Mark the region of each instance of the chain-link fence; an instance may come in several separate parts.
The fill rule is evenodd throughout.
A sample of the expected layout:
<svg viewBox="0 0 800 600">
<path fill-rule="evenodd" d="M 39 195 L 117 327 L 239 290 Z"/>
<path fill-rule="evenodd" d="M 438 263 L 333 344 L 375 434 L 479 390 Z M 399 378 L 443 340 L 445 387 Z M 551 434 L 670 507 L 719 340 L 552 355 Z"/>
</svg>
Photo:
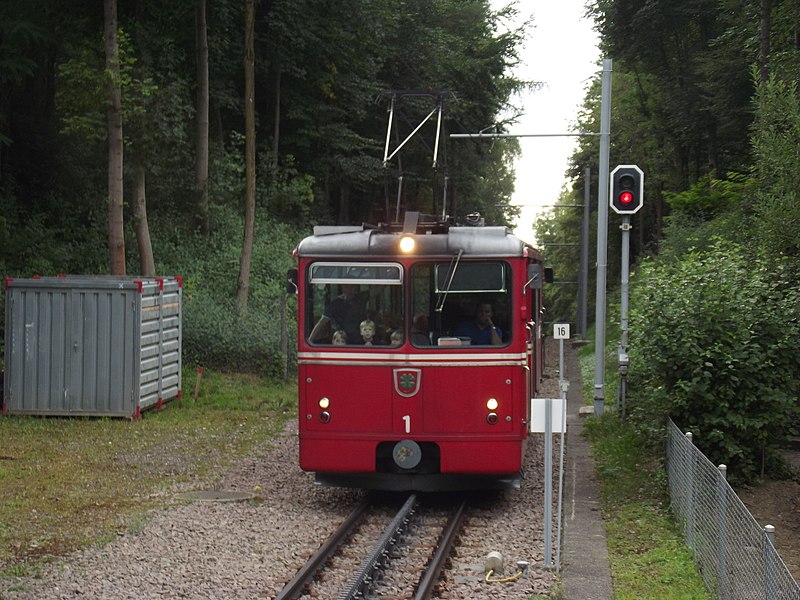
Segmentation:
<svg viewBox="0 0 800 600">
<path fill-rule="evenodd" d="M 724 464 L 717 468 L 693 445 L 690 432 L 684 435 L 670 419 L 667 446 L 668 477 L 673 511 L 684 529 L 687 546 L 693 549 L 697 565 L 707 587 L 722 600 L 800 600 L 800 587 L 794 579 L 774 547 L 774 529 L 770 525 L 762 529 L 727 482 Z"/>
</svg>

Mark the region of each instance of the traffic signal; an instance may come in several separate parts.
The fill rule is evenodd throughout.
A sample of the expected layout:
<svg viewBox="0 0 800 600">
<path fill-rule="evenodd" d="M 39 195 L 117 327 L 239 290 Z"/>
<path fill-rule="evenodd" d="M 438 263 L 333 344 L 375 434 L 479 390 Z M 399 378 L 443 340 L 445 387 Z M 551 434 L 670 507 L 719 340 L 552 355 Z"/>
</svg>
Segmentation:
<svg viewBox="0 0 800 600">
<path fill-rule="evenodd" d="M 643 189 L 644 175 L 637 165 L 619 165 L 612 171 L 611 176 L 610 204 L 612 209 L 619 214 L 635 214 L 643 205 Z"/>
</svg>

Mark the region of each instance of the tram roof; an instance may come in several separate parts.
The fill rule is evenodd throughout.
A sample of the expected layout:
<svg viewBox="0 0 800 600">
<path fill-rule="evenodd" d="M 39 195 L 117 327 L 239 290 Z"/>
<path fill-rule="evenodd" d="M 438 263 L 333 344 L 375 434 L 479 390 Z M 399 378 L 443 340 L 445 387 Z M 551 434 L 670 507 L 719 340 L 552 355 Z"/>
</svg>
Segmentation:
<svg viewBox="0 0 800 600">
<path fill-rule="evenodd" d="M 465 256 L 498 257 L 524 256 L 527 248 L 527 255 L 540 255 L 537 251 L 523 241 L 512 234 L 506 227 L 488 226 L 452 226 L 442 232 L 420 233 L 414 234 L 417 244 L 412 256 L 434 256 L 451 257 L 461 250 Z M 359 226 L 326 226 L 314 228 L 314 234 L 302 240 L 297 249 L 297 255 L 301 257 L 351 257 L 376 256 L 396 258 L 402 254 L 398 247 L 399 239 L 405 234 L 401 232 L 392 232 L 366 225 Z"/>
</svg>

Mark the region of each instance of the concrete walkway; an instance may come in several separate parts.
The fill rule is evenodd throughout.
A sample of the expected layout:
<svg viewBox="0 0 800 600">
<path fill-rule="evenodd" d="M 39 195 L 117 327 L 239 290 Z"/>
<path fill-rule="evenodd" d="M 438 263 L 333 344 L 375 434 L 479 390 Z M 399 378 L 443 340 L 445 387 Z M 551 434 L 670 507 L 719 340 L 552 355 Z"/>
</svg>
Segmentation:
<svg viewBox="0 0 800 600">
<path fill-rule="evenodd" d="M 600 509 L 598 485 L 595 475 L 595 465 L 590 446 L 583 436 L 583 424 L 578 412 L 583 403 L 582 393 L 583 385 L 577 358 L 577 349 L 565 342 L 565 378 L 571 383 L 567 395 L 567 427 L 566 460 L 564 479 L 564 503 L 563 542 L 561 558 L 561 572 L 564 590 L 564 600 L 607 600 L 611 598 L 612 590 L 605 533 Z"/>
</svg>

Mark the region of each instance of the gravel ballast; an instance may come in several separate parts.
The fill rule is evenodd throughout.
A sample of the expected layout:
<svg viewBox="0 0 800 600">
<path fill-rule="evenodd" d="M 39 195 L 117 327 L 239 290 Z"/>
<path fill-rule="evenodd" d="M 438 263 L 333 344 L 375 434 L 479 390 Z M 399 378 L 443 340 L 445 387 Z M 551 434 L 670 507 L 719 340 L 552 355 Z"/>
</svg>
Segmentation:
<svg viewBox="0 0 800 600">
<path fill-rule="evenodd" d="M 363 491 L 315 487 L 312 476 L 298 468 L 296 424 L 292 421 L 282 434 L 257 448 L 251 455 L 232 466 L 214 485 L 200 483 L 170 491 L 171 506 L 151 512 L 145 526 L 122 534 L 101 548 L 91 547 L 45 566 L 38 577 L 0 578 L 0 598 L 41 600 L 75 598 L 88 599 L 211 598 L 241 599 L 273 598 L 363 496 Z M 526 456 L 526 476 L 520 489 L 499 494 L 495 503 L 471 511 L 440 597 L 469 600 L 516 598 L 547 594 L 557 575 L 543 567 L 543 481 L 541 436 L 530 436 Z M 502 553 L 506 571 L 493 577 L 513 576 L 517 560 L 529 563 L 528 571 L 517 580 L 499 583 L 485 583 L 484 561 L 489 551 Z M 255 498 L 242 501 L 178 501 L 177 494 L 196 489 L 251 493 Z M 557 378 L 551 372 L 540 395 L 554 397 L 558 394 Z M 554 467 L 558 466 L 558 448 L 555 444 Z"/>
</svg>

